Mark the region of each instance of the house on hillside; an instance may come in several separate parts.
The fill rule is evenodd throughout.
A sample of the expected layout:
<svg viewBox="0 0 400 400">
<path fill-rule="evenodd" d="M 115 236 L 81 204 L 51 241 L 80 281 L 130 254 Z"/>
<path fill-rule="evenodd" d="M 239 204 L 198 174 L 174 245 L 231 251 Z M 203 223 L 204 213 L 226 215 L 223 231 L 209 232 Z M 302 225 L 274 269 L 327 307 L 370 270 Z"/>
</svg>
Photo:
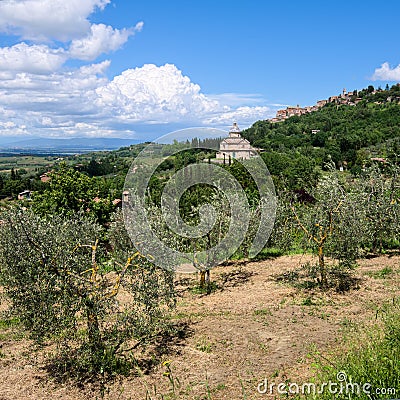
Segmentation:
<svg viewBox="0 0 400 400">
<path fill-rule="evenodd" d="M 276 112 L 276 118 L 281 119 L 283 119 L 287 117 L 287 110 L 285 109 L 281 109 Z"/>
<path fill-rule="evenodd" d="M 47 172 L 45 173 L 40 176 L 40 180 L 45 183 L 50 181 L 51 179 L 50 175 L 49 177 L 50 172 Z"/>
<path fill-rule="evenodd" d="M 238 159 L 249 159 L 252 157 L 257 156 L 257 150 L 251 146 L 249 141 L 241 136 L 241 131 L 235 122 L 229 132 L 229 136 L 221 141 L 219 151 L 216 156 L 217 160 L 221 160 Z"/>
</svg>

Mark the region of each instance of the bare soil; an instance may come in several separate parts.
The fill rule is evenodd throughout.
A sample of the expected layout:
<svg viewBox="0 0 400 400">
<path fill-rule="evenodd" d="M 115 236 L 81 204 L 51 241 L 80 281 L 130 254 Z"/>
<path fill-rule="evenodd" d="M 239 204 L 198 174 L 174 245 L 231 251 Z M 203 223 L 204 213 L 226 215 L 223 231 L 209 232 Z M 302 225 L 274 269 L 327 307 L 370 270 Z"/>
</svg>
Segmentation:
<svg viewBox="0 0 400 400">
<path fill-rule="evenodd" d="M 311 260 L 310 256 L 283 256 L 273 260 L 221 267 L 212 270 L 212 279 L 218 286 L 209 296 L 193 293 L 194 275 L 181 275 L 177 276 L 178 304 L 173 316 L 177 323 L 182 323 L 186 328 L 184 336 L 178 340 L 170 340 L 168 351 L 149 372 L 137 371 L 130 376 L 107 384 L 105 391 L 101 394 L 97 385 L 91 384 L 79 387 L 71 383 L 58 384 L 48 376 L 44 369 L 44 356 L 30 351 L 30 342 L 12 328 L 0 326 L 0 400 L 35 399 L 140 399 L 261 399 L 269 396 L 257 393 L 257 385 L 266 378 L 277 383 L 288 380 L 302 384 L 315 374 L 312 364 L 317 350 L 328 360 L 342 350 L 346 343 L 343 339 L 354 326 L 362 327 L 374 321 L 377 310 L 385 302 L 400 296 L 400 256 L 384 256 L 361 260 L 355 274 L 356 278 L 347 292 L 338 292 L 334 288 L 322 293 L 318 288 L 305 289 L 294 285 L 289 280 L 294 277 L 301 266 Z M 169 361 L 170 375 L 166 377 L 167 368 L 163 361 Z"/>
</svg>

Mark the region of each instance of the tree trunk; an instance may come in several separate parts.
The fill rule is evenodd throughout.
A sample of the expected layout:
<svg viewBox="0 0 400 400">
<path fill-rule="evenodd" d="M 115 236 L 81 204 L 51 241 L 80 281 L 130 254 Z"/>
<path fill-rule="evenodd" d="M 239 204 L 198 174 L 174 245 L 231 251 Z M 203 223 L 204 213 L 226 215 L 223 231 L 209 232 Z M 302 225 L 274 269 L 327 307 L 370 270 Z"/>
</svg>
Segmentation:
<svg viewBox="0 0 400 400">
<path fill-rule="evenodd" d="M 373 239 L 372 246 L 372 253 L 375 254 L 377 253 L 378 247 L 378 239 L 376 235 L 375 234 Z"/>
<path fill-rule="evenodd" d="M 205 282 L 208 286 L 210 283 L 210 270 L 207 270 L 206 273 L 205 278 Z"/>
<path fill-rule="evenodd" d="M 206 277 L 206 271 L 202 270 L 200 272 L 200 288 L 204 288 L 205 287 Z"/>
<path fill-rule="evenodd" d="M 324 254 L 323 250 L 323 246 L 321 243 L 318 248 L 318 259 L 320 275 L 320 285 L 322 289 L 326 289 L 328 286 L 327 274 L 325 266 Z"/>
<path fill-rule="evenodd" d="M 204 288 L 209 286 L 210 284 L 210 270 L 201 270 L 200 273 L 200 288 L 204 289 Z"/>
<path fill-rule="evenodd" d="M 100 328 L 99 326 L 98 317 L 96 313 L 95 308 L 93 304 L 89 304 L 86 311 L 87 317 L 88 339 L 92 354 L 93 357 L 96 352 L 102 349 L 103 345 L 101 338 Z"/>
</svg>

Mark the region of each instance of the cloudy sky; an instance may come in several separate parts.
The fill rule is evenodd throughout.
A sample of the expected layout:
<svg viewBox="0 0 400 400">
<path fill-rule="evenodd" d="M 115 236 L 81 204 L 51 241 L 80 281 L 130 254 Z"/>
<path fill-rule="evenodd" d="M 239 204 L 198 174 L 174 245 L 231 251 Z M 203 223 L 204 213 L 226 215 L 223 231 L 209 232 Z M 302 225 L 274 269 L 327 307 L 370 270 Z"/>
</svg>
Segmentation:
<svg viewBox="0 0 400 400">
<path fill-rule="evenodd" d="M 339 92 L 345 87 L 349 90 L 360 89 L 370 84 L 377 86 L 400 81 L 400 56 L 398 22 L 400 4 L 399 0 L 385 0 L 380 6 L 373 0 L 323 2 L 315 0 L 275 2 L 256 0 L 239 1 L 213 0 L 192 1 L 182 0 L 0 0 L 0 137 L 18 136 L 65 137 L 129 137 L 148 140 L 178 128 L 197 126 L 228 128 L 234 120 L 243 128 L 258 120 L 272 117 L 278 108 L 292 104 L 309 105 Z"/>
</svg>

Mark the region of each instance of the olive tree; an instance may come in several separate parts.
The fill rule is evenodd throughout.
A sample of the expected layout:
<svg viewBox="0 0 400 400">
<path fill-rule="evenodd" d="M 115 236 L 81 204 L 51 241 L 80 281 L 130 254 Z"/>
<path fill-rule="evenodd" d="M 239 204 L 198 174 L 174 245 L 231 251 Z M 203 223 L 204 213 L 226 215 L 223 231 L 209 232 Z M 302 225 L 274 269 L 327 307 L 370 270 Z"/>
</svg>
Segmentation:
<svg viewBox="0 0 400 400">
<path fill-rule="evenodd" d="M 99 179 L 90 177 L 62 163 L 57 170 L 50 173 L 51 180 L 46 184 L 42 193 L 34 192 L 31 205 L 35 212 L 44 215 L 50 215 L 61 214 L 68 217 L 73 215 L 78 212 L 84 212 L 87 217 L 94 218 L 99 222 L 103 224 L 108 223 L 114 207 L 109 195 L 102 199 L 101 193 L 103 189 L 104 182 Z"/>
<path fill-rule="evenodd" d="M 168 272 L 155 267 L 137 252 L 126 252 L 122 255 L 105 253 L 104 244 L 99 240 L 103 228 L 78 214 L 74 219 L 54 215 L 51 219 L 36 215 L 32 211 L 12 210 L 2 216 L 3 223 L 0 227 L 0 282 L 11 305 L 11 311 L 16 315 L 37 344 L 55 343 L 58 350 L 55 359 L 58 372 L 74 374 L 77 378 L 87 374 L 110 374 L 130 369 L 126 356 L 128 350 L 137 348 L 156 336 L 165 329 L 164 314 L 174 301 L 172 275 Z"/>
<path fill-rule="evenodd" d="M 230 197 L 216 191 L 207 194 L 202 203 L 193 205 L 187 203 L 185 212 L 177 214 L 176 202 L 166 200 L 163 207 L 152 204 L 146 206 L 146 217 L 143 221 L 144 229 L 136 229 L 136 242 L 147 245 L 153 245 L 153 240 L 157 245 L 157 254 L 158 260 L 162 260 L 164 267 L 174 269 L 188 263 L 200 273 L 200 288 L 208 288 L 210 281 L 210 270 L 217 265 L 228 259 L 237 252 L 248 254 L 260 220 L 260 211 L 257 207 L 252 210 L 237 206 L 241 201 L 236 193 L 230 193 Z M 156 241 L 145 234 L 150 231 L 157 237 Z"/>
<path fill-rule="evenodd" d="M 180 254 L 179 259 L 174 260 L 174 265 L 168 265 L 168 260 L 165 260 L 165 266 L 175 268 L 182 264 L 189 264 L 193 266 L 195 270 L 199 271 L 200 277 L 199 285 L 202 289 L 208 287 L 210 280 L 210 269 L 216 265 L 221 258 L 221 252 L 229 254 L 234 253 L 228 248 L 223 248 L 217 247 L 224 238 L 229 227 L 230 215 L 229 205 L 218 196 L 210 196 L 208 204 L 209 207 L 197 206 L 191 206 L 185 216 L 185 223 L 181 224 L 179 233 L 173 231 L 167 222 L 169 213 L 168 208 L 160 209 L 162 208 L 152 205 L 148 206 L 147 211 L 149 225 L 159 238 L 167 247 Z M 202 235 L 191 236 L 190 232 L 185 232 L 185 227 L 189 231 L 191 227 L 196 228 L 201 221 L 204 226 L 212 227 Z"/>
<path fill-rule="evenodd" d="M 316 187 L 311 193 L 314 199 L 314 203 L 302 204 L 293 202 L 291 206 L 292 214 L 292 221 L 302 236 L 302 245 L 304 249 L 309 249 L 316 253 L 318 258 L 319 284 L 324 289 L 328 287 L 328 270 L 325 257 L 330 257 L 338 261 L 336 268 L 348 268 L 354 265 L 356 259 L 360 254 L 360 246 L 365 234 L 365 210 L 360 205 L 360 199 L 356 192 L 345 188 L 344 183 L 340 182 L 338 175 L 334 172 L 330 172 L 320 180 Z"/>
<path fill-rule="evenodd" d="M 275 247 L 285 252 L 291 250 L 295 244 L 297 233 L 297 225 L 293 224 L 293 220 L 292 203 L 293 197 L 292 193 L 286 190 L 282 190 L 278 192 L 277 201 L 276 215 L 272 231 L 267 243 L 268 247 Z"/>
<path fill-rule="evenodd" d="M 355 185 L 359 193 L 360 201 L 360 205 L 365 211 L 365 222 L 368 233 L 365 239 L 365 246 L 371 249 L 372 252 L 382 252 L 384 245 L 399 238 L 400 212 L 400 205 L 399 201 L 400 195 L 400 180 L 399 169 L 394 166 L 388 167 L 384 174 L 376 165 L 363 171 Z"/>
</svg>

